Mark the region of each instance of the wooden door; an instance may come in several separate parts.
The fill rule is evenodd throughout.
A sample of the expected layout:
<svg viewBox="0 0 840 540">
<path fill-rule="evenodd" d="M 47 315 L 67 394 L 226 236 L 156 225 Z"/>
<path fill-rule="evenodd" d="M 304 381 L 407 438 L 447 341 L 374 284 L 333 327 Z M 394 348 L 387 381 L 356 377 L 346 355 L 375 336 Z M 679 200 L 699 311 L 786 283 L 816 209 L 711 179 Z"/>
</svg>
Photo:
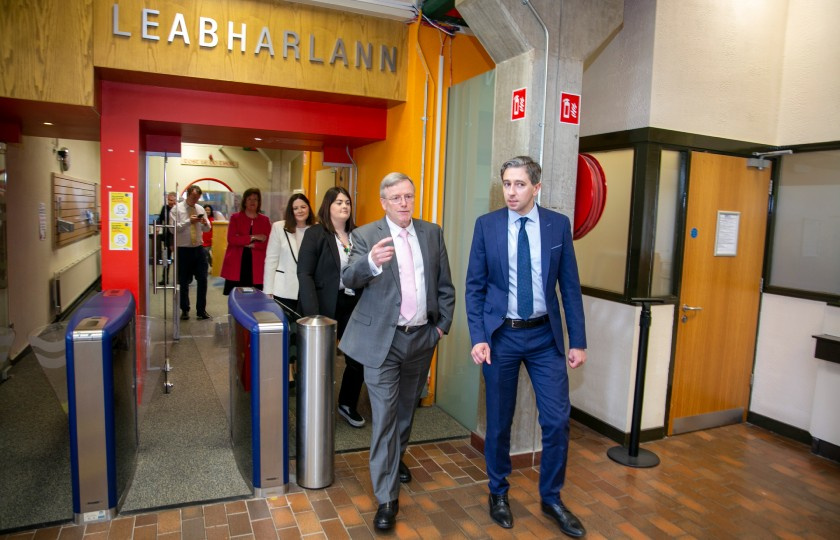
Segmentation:
<svg viewBox="0 0 840 540">
<path fill-rule="evenodd" d="M 684 257 L 676 338 L 676 347 L 669 416 L 669 433 L 679 433 L 744 421 L 748 407 L 758 318 L 762 264 L 765 242 L 770 171 L 747 168 L 747 159 L 706 153 L 691 153 Z"/>
</svg>

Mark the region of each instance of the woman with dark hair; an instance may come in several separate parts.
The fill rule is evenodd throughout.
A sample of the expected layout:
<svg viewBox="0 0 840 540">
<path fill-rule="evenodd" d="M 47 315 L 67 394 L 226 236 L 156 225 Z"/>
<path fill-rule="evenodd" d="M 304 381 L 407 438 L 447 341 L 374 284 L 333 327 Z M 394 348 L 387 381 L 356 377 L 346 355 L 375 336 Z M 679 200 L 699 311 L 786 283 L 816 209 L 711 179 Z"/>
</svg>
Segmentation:
<svg viewBox="0 0 840 540">
<path fill-rule="evenodd" d="M 293 365 L 296 361 L 297 321 L 300 316 L 298 309 L 298 286 L 297 266 L 299 249 L 305 232 L 316 221 L 309 202 L 305 195 L 298 193 L 291 196 L 286 207 L 284 219 L 273 223 L 267 249 L 264 269 L 263 292 L 274 297 L 287 315 L 289 322 L 289 341 L 290 387 L 294 386 L 294 370 Z"/>
<path fill-rule="evenodd" d="M 325 193 L 318 215 L 320 222 L 307 230 L 300 248 L 298 263 L 299 297 L 299 306 L 302 316 L 323 315 L 337 320 L 337 336 L 340 341 L 361 292 L 345 288 L 341 279 L 341 270 L 347 266 L 351 249 L 350 233 L 355 227 L 352 215 L 352 203 L 349 193 L 342 187 L 332 187 Z M 345 354 L 345 367 L 338 399 L 338 412 L 351 426 L 359 428 L 365 425 L 365 419 L 356 410 L 364 378 L 363 366 Z"/>
<path fill-rule="evenodd" d="M 214 211 L 212 205 L 206 204 L 204 206 L 207 218 L 211 225 L 211 230 L 202 233 L 202 240 L 208 263 L 208 267 L 212 267 L 212 224 L 215 220 L 214 215 Z"/>
<path fill-rule="evenodd" d="M 298 309 L 298 285 L 297 268 L 298 254 L 305 232 L 316 221 L 309 202 L 305 195 L 299 193 L 291 196 L 286 207 L 284 219 L 273 224 L 267 247 L 264 269 L 263 290 L 266 294 L 271 295 L 282 305 L 290 319 Z"/>
<path fill-rule="evenodd" d="M 239 211 L 231 216 L 228 227 L 227 240 L 228 244 L 222 266 L 221 275 L 225 280 L 223 294 L 228 295 L 233 288 L 250 286 L 262 290 L 264 267 L 267 243 L 271 230 L 271 223 L 267 216 L 261 213 L 261 191 L 256 188 L 249 188 L 244 192 Z"/>
</svg>

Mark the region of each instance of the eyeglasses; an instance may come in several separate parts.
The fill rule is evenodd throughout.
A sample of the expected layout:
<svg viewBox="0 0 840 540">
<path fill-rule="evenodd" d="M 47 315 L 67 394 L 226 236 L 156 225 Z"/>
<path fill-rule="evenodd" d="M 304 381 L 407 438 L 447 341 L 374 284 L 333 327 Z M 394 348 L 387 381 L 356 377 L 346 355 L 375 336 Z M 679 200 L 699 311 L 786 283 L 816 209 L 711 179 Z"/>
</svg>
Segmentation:
<svg viewBox="0 0 840 540">
<path fill-rule="evenodd" d="M 399 195 L 386 198 L 389 201 L 394 204 L 398 204 L 404 201 L 407 203 L 413 203 L 415 197 L 412 193 L 407 195 Z"/>
</svg>

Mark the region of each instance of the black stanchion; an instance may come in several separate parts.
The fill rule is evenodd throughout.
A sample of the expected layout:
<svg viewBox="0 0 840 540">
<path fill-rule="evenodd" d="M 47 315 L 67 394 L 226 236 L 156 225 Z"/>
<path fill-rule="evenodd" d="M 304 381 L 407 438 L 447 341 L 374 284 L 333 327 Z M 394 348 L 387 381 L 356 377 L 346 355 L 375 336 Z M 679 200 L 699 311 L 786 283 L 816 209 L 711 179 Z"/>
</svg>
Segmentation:
<svg viewBox="0 0 840 540">
<path fill-rule="evenodd" d="M 641 426 L 641 418 L 644 395 L 644 388 L 648 341 L 651 322 L 651 315 L 650 304 L 664 302 L 660 299 L 648 298 L 632 299 L 633 302 L 641 303 L 642 309 L 640 320 L 640 333 L 637 360 L 637 365 L 629 447 L 617 446 L 610 448 L 607 452 L 608 457 L 614 461 L 623 465 L 638 468 L 648 468 L 657 466 L 660 462 L 658 456 L 652 452 L 639 448 L 639 442 Z"/>
</svg>

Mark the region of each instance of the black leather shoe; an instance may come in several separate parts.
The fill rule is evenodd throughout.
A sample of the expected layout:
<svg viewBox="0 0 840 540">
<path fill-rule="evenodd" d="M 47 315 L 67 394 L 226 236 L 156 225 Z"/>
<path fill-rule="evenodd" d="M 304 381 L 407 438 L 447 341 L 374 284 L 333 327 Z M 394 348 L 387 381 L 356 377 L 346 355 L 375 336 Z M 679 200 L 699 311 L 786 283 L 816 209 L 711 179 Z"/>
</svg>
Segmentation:
<svg viewBox="0 0 840 540">
<path fill-rule="evenodd" d="M 568 510 L 561 502 L 558 504 L 548 504 L 542 501 L 541 505 L 543 513 L 555 520 L 563 533 L 571 537 L 579 538 L 584 536 L 586 532 L 583 526 L 577 517 Z"/>
<path fill-rule="evenodd" d="M 197 318 L 201 320 L 206 320 L 211 318 L 209 314 L 205 311 L 204 311 L 197 313 Z"/>
<path fill-rule="evenodd" d="M 513 518 L 509 504 L 507 494 L 498 495 L 490 494 L 489 497 L 489 513 L 494 522 L 495 522 L 502 527 L 509 529 L 513 527 Z"/>
<path fill-rule="evenodd" d="M 399 462 L 399 481 L 402 483 L 408 483 L 412 481 L 412 476 L 410 470 L 406 464 L 401 459 Z"/>
<path fill-rule="evenodd" d="M 188 311 L 184 311 L 182 310 L 180 318 L 182 320 L 189 320 L 189 313 Z"/>
<path fill-rule="evenodd" d="M 399 510 L 399 500 L 394 500 L 387 503 L 380 504 L 374 518 L 373 523 L 376 529 L 381 530 L 389 530 L 394 528 L 396 516 Z"/>
</svg>

